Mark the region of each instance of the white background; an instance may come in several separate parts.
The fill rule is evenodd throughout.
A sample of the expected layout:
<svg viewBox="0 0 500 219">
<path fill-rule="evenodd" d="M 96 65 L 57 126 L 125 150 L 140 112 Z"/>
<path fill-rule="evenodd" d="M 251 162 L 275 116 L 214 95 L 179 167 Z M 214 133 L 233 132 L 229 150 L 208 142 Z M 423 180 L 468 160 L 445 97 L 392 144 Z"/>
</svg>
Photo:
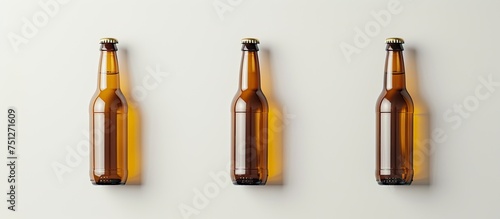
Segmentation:
<svg viewBox="0 0 500 219">
<path fill-rule="evenodd" d="M 1 0 L 0 5 L 0 122 L 2 148 L 0 152 L 0 218 L 271 218 L 499 218 L 500 192 L 500 113 L 500 70 L 498 1 L 413 1 L 409 0 L 351 1 L 180 0 L 114 1 L 39 0 L 29 1 Z M 91 185 L 88 174 L 88 104 L 96 88 L 99 51 L 98 40 L 102 37 L 116 37 L 119 41 L 119 58 L 123 87 L 136 121 L 133 159 L 130 185 L 104 187 Z M 230 155 L 230 104 L 238 85 L 241 37 L 256 37 L 260 39 L 263 86 L 271 105 L 270 176 L 268 186 L 244 187 L 214 180 L 211 173 L 224 180 Z M 378 186 L 374 178 L 375 148 L 375 102 L 382 88 L 385 53 L 384 38 L 394 36 L 404 37 L 408 88 L 416 105 L 415 163 L 416 175 L 412 186 Z M 10 105 L 18 109 L 19 158 L 17 212 L 7 211 L 6 110 Z M 351 45 L 354 53 L 344 54 L 340 45 Z M 56 3 L 47 11 L 39 4 Z M 496 82 L 488 88 L 483 84 L 489 80 Z M 214 4 L 224 8 L 216 11 Z"/>
</svg>

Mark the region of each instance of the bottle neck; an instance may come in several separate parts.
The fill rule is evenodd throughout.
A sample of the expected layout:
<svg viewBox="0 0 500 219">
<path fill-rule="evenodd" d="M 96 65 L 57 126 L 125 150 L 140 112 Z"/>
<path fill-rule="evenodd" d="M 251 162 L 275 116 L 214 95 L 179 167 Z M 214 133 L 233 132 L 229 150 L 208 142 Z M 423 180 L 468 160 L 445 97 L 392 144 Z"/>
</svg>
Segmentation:
<svg viewBox="0 0 500 219">
<path fill-rule="evenodd" d="M 98 85 L 100 90 L 111 89 L 119 89 L 120 85 L 119 76 L 119 70 L 116 51 L 101 51 L 101 54 L 99 68 L 99 76 Z"/>
<path fill-rule="evenodd" d="M 396 45 L 388 46 L 386 58 L 385 69 L 384 87 L 386 90 L 390 90 L 394 89 L 398 90 L 402 90 L 406 89 L 405 76 L 405 72 L 403 56 L 403 50 L 401 45 L 399 45 L 401 49 L 393 49 Z"/>
<path fill-rule="evenodd" d="M 244 91 L 245 90 L 260 90 L 260 69 L 258 57 L 258 49 L 254 49 L 248 50 L 248 45 L 244 45 L 243 53 L 242 57 L 240 73 L 240 90 Z"/>
</svg>

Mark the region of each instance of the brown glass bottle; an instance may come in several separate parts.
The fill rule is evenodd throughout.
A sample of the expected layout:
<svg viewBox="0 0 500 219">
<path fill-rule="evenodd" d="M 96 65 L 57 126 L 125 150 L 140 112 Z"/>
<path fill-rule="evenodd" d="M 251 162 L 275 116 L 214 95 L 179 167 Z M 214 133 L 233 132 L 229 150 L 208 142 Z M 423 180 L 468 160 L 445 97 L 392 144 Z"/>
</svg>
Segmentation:
<svg viewBox="0 0 500 219">
<path fill-rule="evenodd" d="M 117 57 L 117 40 L 112 38 L 102 38 L 100 42 L 101 57 L 99 66 L 98 87 L 91 101 L 90 108 L 90 176 L 92 184 L 105 185 L 118 185 L 126 183 L 127 175 L 127 118 L 128 108 L 126 100 L 120 89 L 119 72 Z"/>
<path fill-rule="evenodd" d="M 404 63 L 403 56 L 403 39 L 399 38 L 389 38 L 385 40 L 387 44 L 386 49 L 387 53 L 386 58 L 385 69 L 384 88 L 378 99 L 376 107 L 376 179 L 380 185 L 410 185 L 413 179 L 413 117 L 414 107 L 413 102 L 406 88 Z"/>
<path fill-rule="evenodd" d="M 232 180 L 235 185 L 263 185 L 267 182 L 268 172 L 268 136 L 267 132 L 268 126 L 268 103 L 261 89 L 260 80 L 260 70 L 258 56 L 259 47 L 258 49 L 259 40 L 252 38 L 244 38 L 242 41 L 242 50 L 243 52 L 240 71 L 239 89 L 232 102 L 232 146 L 231 154 L 232 158 L 231 169 L 231 174 Z"/>
</svg>

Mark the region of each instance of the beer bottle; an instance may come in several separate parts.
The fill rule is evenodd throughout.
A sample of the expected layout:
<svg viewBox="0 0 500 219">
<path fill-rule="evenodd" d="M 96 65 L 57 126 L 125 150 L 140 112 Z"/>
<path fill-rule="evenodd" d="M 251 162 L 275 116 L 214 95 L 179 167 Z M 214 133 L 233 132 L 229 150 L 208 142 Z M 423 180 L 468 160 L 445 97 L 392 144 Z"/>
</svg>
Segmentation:
<svg viewBox="0 0 500 219">
<path fill-rule="evenodd" d="M 410 185 L 413 179 L 413 119 L 414 107 L 413 102 L 406 88 L 404 63 L 403 56 L 403 46 L 404 40 L 400 38 L 388 38 L 386 41 L 386 55 L 385 70 L 384 87 L 378 99 L 376 108 L 376 180 L 381 185 Z"/>
<path fill-rule="evenodd" d="M 244 38 L 242 41 L 242 56 L 240 72 L 239 89 L 232 102 L 232 148 L 231 153 L 232 157 L 231 170 L 231 176 L 234 185 L 263 185 L 267 182 L 268 170 L 267 164 L 268 154 L 268 137 L 267 133 L 268 125 L 268 103 L 261 89 L 260 80 L 260 70 L 258 56 L 258 39 L 250 38 Z"/>
<path fill-rule="evenodd" d="M 118 40 L 111 38 L 104 38 L 100 40 L 100 49 L 101 53 L 98 76 L 98 87 L 91 101 L 90 108 L 90 175 L 92 184 L 103 185 L 116 185 L 125 184 L 127 179 L 127 118 L 128 108 L 126 99 L 120 89 L 119 70 L 116 51 Z"/>
</svg>

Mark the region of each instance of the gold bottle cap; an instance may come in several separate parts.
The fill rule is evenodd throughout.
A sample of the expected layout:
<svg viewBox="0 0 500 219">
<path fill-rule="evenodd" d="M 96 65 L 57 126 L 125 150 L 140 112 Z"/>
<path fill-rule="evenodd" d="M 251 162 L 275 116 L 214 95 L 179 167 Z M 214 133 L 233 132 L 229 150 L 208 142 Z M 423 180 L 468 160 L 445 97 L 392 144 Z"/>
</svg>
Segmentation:
<svg viewBox="0 0 500 219">
<path fill-rule="evenodd" d="M 118 44 L 118 43 L 117 39 L 113 38 L 101 38 L 100 41 L 101 44 L 107 44 L 109 43 L 114 44 Z"/>
<path fill-rule="evenodd" d="M 258 44 L 260 43 L 258 39 L 256 38 L 244 38 L 241 40 L 242 44 Z"/>
<path fill-rule="evenodd" d="M 404 44 L 404 40 L 402 38 L 398 38 L 394 37 L 392 38 L 387 38 L 385 42 L 386 42 L 386 44 L 392 43 L 399 44 Z"/>
</svg>

